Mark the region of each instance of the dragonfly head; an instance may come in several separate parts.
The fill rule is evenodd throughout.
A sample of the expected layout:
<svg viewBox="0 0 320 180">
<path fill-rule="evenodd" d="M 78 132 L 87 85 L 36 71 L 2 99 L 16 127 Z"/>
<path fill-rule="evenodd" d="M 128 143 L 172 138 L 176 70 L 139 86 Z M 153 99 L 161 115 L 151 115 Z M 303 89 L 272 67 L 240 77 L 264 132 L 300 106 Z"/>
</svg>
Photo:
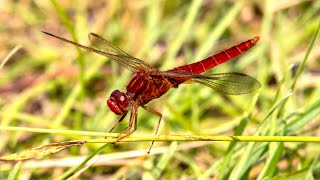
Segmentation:
<svg viewBox="0 0 320 180">
<path fill-rule="evenodd" d="M 127 95 L 125 93 L 118 91 L 120 90 L 116 90 L 112 92 L 109 99 L 107 100 L 107 104 L 111 111 L 112 110 L 115 114 L 119 115 L 122 115 L 128 112 L 128 111 L 130 107 L 129 101 Z"/>
</svg>

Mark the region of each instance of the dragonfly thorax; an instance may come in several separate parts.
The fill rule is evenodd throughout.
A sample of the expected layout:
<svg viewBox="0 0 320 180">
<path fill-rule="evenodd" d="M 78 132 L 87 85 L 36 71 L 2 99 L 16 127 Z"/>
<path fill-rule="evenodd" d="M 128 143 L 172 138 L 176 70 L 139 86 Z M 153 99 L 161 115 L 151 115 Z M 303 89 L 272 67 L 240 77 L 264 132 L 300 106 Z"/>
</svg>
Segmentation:
<svg viewBox="0 0 320 180">
<path fill-rule="evenodd" d="M 107 100 L 107 104 L 111 111 L 112 110 L 115 114 L 119 115 L 122 115 L 127 113 L 130 107 L 130 103 L 129 102 L 128 97 L 125 93 L 118 91 L 120 90 L 116 90 L 112 92 L 109 99 Z"/>
</svg>

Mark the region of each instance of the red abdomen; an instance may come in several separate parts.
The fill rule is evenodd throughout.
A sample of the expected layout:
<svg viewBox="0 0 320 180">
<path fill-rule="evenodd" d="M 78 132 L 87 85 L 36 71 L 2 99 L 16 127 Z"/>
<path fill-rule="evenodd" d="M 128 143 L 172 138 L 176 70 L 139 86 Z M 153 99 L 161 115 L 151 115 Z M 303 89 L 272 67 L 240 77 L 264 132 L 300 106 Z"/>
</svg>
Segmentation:
<svg viewBox="0 0 320 180">
<path fill-rule="evenodd" d="M 233 58 L 237 56 L 246 51 L 256 44 L 259 39 L 259 37 L 257 36 L 247 41 L 243 42 L 240 44 L 232 47 L 219 53 L 218 53 L 198 62 L 193 63 L 188 65 L 181 66 L 176 68 L 173 69 L 175 70 L 182 70 L 187 71 L 194 74 L 199 74 L 204 72 L 216 66 Z"/>
</svg>

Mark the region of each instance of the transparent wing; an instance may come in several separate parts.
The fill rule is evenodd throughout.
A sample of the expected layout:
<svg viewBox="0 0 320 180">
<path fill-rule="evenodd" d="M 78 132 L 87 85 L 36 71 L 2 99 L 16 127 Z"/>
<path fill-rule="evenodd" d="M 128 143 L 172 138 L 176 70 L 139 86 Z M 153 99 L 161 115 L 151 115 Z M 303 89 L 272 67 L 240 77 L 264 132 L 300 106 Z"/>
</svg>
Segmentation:
<svg viewBox="0 0 320 180">
<path fill-rule="evenodd" d="M 205 85 L 219 92 L 229 95 L 237 95 L 250 93 L 260 88 L 261 84 L 255 79 L 251 77 L 244 74 L 238 73 L 223 73 L 221 74 L 214 74 L 206 76 L 202 75 L 196 75 L 196 76 L 192 78 L 192 81 Z"/>
<path fill-rule="evenodd" d="M 106 52 L 110 54 L 120 55 L 124 56 L 133 57 L 127 53 L 116 46 L 112 44 L 112 43 L 100 36 L 92 32 L 88 34 L 88 37 L 92 45 L 102 51 Z"/>
<path fill-rule="evenodd" d="M 119 63 L 121 65 L 127 68 L 132 71 L 138 71 L 142 70 L 145 71 L 158 70 L 147 63 L 131 56 L 122 50 L 106 40 L 99 36 L 93 33 L 89 33 L 89 39 L 93 45 L 97 47 L 98 49 L 93 48 L 82 45 L 77 43 L 58 36 L 52 34 L 47 32 L 41 31 L 44 33 L 48 35 L 73 45 L 91 52 L 93 52 L 112 59 Z"/>
<path fill-rule="evenodd" d="M 175 79 L 179 81 L 183 82 L 191 80 L 191 81 L 205 85 L 221 93 L 229 95 L 237 95 L 250 93 L 260 88 L 261 84 L 255 79 L 251 77 L 244 74 L 238 73 L 226 73 L 206 75 L 194 74 L 192 74 L 186 71 L 174 70 L 175 71 L 170 71 L 162 72 L 158 74 L 157 75 Z"/>
<path fill-rule="evenodd" d="M 107 40 L 98 35 L 94 33 L 90 33 L 89 32 L 88 37 L 92 45 L 101 51 L 118 56 L 121 59 L 113 59 L 115 60 L 122 65 L 138 70 L 142 70 L 147 71 L 155 70 L 155 68 L 145 62 L 130 55 L 113 44 Z"/>
</svg>

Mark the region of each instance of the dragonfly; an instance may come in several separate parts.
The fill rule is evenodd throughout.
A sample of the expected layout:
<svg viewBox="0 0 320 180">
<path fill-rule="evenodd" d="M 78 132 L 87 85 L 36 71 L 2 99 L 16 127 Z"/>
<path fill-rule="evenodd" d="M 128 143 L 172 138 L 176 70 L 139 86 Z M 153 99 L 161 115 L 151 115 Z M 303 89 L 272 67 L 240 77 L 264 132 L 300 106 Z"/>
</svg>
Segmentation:
<svg viewBox="0 0 320 180">
<path fill-rule="evenodd" d="M 261 84 L 255 79 L 242 73 L 226 73 L 203 75 L 202 73 L 220 64 L 232 59 L 246 51 L 255 45 L 259 40 L 259 35 L 253 38 L 194 63 L 181 66 L 166 71 L 162 71 L 156 68 L 144 61 L 134 57 L 119 48 L 107 40 L 94 33 L 89 33 L 88 37 L 93 47 L 88 47 L 72 41 L 47 32 L 42 31 L 43 33 L 88 51 L 93 52 L 111 59 L 133 72 L 134 74 L 126 87 L 126 92 L 122 92 L 118 90 L 114 90 L 107 101 L 109 109 L 121 117 L 113 126 L 109 132 L 112 132 L 124 119 L 131 109 L 131 112 L 128 126 L 117 135 L 116 142 L 130 135 L 137 130 L 137 126 L 138 108 L 140 107 L 158 116 L 159 118 L 154 135 L 157 135 L 162 118 L 162 114 L 156 110 L 145 105 L 152 100 L 160 97 L 173 88 L 177 88 L 180 84 L 188 82 L 195 82 L 209 87 L 221 93 L 229 95 L 239 95 L 253 92 L 260 88 Z M 149 154 L 154 141 L 153 141 L 148 152 Z"/>
</svg>

